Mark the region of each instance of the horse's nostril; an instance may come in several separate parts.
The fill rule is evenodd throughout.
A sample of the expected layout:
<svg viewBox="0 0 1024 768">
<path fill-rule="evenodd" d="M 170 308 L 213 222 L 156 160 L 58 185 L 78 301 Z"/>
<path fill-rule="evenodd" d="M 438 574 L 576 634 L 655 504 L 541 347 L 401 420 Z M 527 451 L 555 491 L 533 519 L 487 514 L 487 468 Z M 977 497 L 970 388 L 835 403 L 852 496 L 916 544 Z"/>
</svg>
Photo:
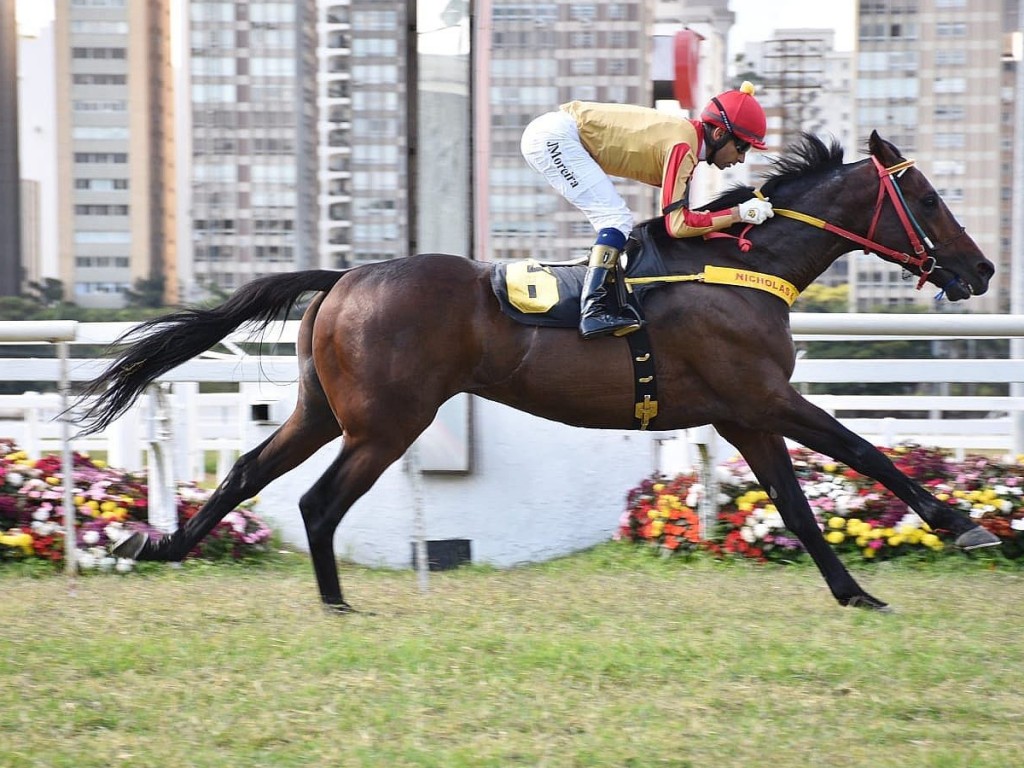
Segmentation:
<svg viewBox="0 0 1024 768">
<path fill-rule="evenodd" d="M 994 266 L 989 261 L 984 261 L 979 264 L 976 269 L 979 276 L 987 280 L 993 276 L 995 272 Z"/>
</svg>

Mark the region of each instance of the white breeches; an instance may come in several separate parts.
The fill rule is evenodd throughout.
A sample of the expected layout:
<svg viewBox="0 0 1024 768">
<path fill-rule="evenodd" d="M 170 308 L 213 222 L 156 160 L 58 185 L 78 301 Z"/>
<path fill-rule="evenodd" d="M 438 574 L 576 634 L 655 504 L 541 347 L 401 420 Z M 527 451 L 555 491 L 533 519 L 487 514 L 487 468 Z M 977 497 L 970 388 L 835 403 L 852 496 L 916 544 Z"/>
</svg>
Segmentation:
<svg viewBox="0 0 1024 768">
<path fill-rule="evenodd" d="M 634 217 L 606 174 L 582 145 L 575 120 L 565 112 L 555 111 L 537 117 L 526 127 L 521 140 L 521 151 L 527 162 L 544 176 L 552 187 L 586 216 L 596 231 L 606 228 L 616 228 L 627 238 L 634 226 Z"/>
</svg>

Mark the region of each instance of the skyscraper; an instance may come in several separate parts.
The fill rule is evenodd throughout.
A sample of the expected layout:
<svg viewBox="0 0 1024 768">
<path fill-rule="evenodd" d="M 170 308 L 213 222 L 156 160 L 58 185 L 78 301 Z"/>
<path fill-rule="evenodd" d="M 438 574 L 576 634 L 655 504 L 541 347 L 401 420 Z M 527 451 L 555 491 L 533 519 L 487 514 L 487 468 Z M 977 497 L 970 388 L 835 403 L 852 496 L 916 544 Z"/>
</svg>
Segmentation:
<svg viewBox="0 0 1024 768">
<path fill-rule="evenodd" d="M 142 4 L 125 0 L 58 0 L 56 7 L 55 42 L 57 65 L 58 194 L 61 223 L 59 271 L 69 297 L 81 306 L 114 307 L 123 305 L 126 293 L 141 279 L 163 284 L 164 301 L 176 302 L 178 285 L 176 264 L 174 164 L 169 17 L 169 0 L 151 0 Z"/>
<path fill-rule="evenodd" d="M 1008 253 L 1005 223 L 1010 221 L 1010 154 L 1019 141 L 1014 141 L 1011 90 L 1004 88 L 1004 38 L 1015 27 L 1017 0 L 863 0 L 859 7 L 859 43 L 857 100 L 859 133 L 863 142 L 873 129 L 898 146 L 905 156 L 913 157 L 987 256 L 995 262 L 997 271 L 989 293 L 963 305 L 963 309 L 973 311 L 1007 311 L 1009 304 Z M 883 264 L 876 257 L 857 256 L 855 277 L 857 309 L 904 306 L 910 301 L 930 306 L 934 291 L 909 292 L 897 268 Z"/>
<path fill-rule="evenodd" d="M 535 117 L 573 99 L 651 105 L 652 85 L 649 75 L 648 48 L 654 17 L 652 0 L 594 3 L 563 0 L 548 2 L 513 2 L 493 0 L 477 6 L 478 13 L 489 5 L 489 39 L 476 41 L 476 67 L 486 69 L 486 87 L 477 87 L 477 164 L 484 200 L 477 210 L 477 248 L 480 258 L 509 259 L 528 257 L 551 260 L 566 260 L 585 255 L 593 239 L 593 228 L 583 215 L 559 197 L 521 157 L 520 140 L 523 129 Z M 616 187 L 640 219 L 654 214 L 655 189 L 638 183 L 622 181 Z"/>
<path fill-rule="evenodd" d="M 197 283 L 230 291 L 256 277 L 318 266 L 317 47 L 317 10 L 315 0 L 252 1 L 191 0 L 188 5 L 191 170 L 192 276 Z"/>
<path fill-rule="evenodd" d="M 18 295 L 21 283 L 21 265 L 22 259 L 20 229 L 21 223 L 19 154 L 18 143 L 18 112 L 17 33 L 15 13 L 15 0 L 0 0 L 0 295 Z"/>
</svg>

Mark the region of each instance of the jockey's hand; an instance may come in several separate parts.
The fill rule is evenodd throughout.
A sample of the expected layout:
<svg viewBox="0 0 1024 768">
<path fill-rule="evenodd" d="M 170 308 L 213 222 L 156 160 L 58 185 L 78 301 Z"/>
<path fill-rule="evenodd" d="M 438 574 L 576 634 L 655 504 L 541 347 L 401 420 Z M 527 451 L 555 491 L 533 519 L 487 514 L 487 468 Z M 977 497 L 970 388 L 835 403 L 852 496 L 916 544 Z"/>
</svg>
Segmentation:
<svg viewBox="0 0 1024 768">
<path fill-rule="evenodd" d="M 737 206 L 740 219 L 742 223 L 753 224 L 759 225 L 769 218 L 774 217 L 774 212 L 771 204 L 767 199 L 753 198 Z"/>
</svg>

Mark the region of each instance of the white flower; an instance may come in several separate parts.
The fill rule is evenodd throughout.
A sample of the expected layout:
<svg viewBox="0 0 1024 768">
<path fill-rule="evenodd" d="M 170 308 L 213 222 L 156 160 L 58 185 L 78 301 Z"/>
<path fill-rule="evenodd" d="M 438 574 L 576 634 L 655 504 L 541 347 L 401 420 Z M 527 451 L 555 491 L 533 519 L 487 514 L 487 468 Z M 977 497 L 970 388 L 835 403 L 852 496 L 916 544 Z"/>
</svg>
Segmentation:
<svg viewBox="0 0 1024 768">
<path fill-rule="evenodd" d="M 740 530 L 740 534 L 742 539 L 749 544 L 752 544 L 757 540 L 753 530 L 748 526 L 743 526 Z"/>
<path fill-rule="evenodd" d="M 1013 504 L 1007 500 L 999 500 L 997 504 L 999 511 L 1005 514 L 1007 514 L 1011 512 L 1013 508 Z"/>
<path fill-rule="evenodd" d="M 35 509 L 32 514 L 32 518 L 37 521 L 43 522 L 49 519 L 50 515 L 49 511 L 44 509 Z"/>
<path fill-rule="evenodd" d="M 41 536 L 48 536 L 57 530 L 58 526 L 50 522 L 44 522 L 34 521 L 31 525 L 32 530 L 39 534 Z"/>
<path fill-rule="evenodd" d="M 754 526 L 753 530 L 754 536 L 758 539 L 762 539 L 769 533 L 770 529 L 768 525 L 762 522 Z"/>
<path fill-rule="evenodd" d="M 118 558 L 115 567 L 116 571 L 120 573 L 126 573 L 132 570 L 134 561 L 128 558 Z"/>
<path fill-rule="evenodd" d="M 82 570 L 89 570 L 95 568 L 97 564 L 96 558 L 90 552 L 79 552 L 77 558 L 77 563 Z"/>
<path fill-rule="evenodd" d="M 90 530 L 83 533 L 82 537 L 83 543 L 90 546 L 94 545 L 98 543 L 100 539 L 100 533 L 94 530 Z"/>
<path fill-rule="evenodd" d="M 123 528 L 122 524 L 118 522 L 114 522 L 107 525 L 104 529 L 104 533 L 110 542 L 116 544 L 118 543 L 123 539 L 127 537 L 131 533 Z"/>
<path fill-rule="evenodd" d="M 6 480 L 8 484 L 15 486 L 20 486 L 25 482 L 23 475 L 16 473 L 10 473 L 6 475 Z"/>
<path fill-rule="evenodd" d="M 1010 525 L 1011 529 L 1020 531 L 1024 531 L 1024 518 L 1016 518 L 1011 521 Z"/>
<path fill-rule="evenodd" d="M 98 566 L 101 571 L 108 572 L 113 569 L 117 561 L 114 557 L 108 555 L 103 557 L 98 560 Z"/>
</svg>

